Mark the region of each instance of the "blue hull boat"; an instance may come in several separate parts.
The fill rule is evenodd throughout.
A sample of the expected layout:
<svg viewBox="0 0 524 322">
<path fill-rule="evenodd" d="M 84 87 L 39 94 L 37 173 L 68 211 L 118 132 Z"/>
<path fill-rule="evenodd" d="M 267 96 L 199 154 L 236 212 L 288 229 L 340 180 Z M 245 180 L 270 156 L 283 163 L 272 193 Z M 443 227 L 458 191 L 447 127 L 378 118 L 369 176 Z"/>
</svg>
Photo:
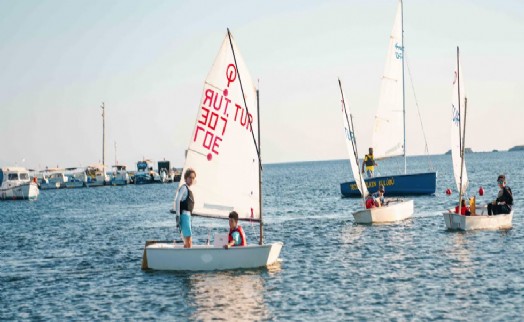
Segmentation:
<svg viewBox="0 0 524 322">
<path fill-rule="evenodd" d="M 384 185 L 386 196 L 425 195 L 435 194 L 436 189 L 436 172 L 427 172 L 429 173 L 424 173 L 400 175 L 384 176 L 365 179 L 366 187 L 371 194 L 378 190 L 379 185 Z M 341 183 L 341 192 L 344 197 L 360 197 L 361 195 L 354 180 L 350 182 Z"/>
</svg>

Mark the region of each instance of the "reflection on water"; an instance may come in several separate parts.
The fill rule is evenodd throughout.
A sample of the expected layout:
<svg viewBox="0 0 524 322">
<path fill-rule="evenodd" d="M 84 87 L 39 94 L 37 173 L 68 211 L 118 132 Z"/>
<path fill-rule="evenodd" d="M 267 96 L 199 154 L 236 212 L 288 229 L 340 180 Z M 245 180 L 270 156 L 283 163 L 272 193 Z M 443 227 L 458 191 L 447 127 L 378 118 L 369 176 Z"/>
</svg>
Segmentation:
<svg viewBox="0 0 524 322">
<path fill-rule="evenodd" d="M 239 273 L 234 271 L 232 272 L 220 272 L 196 274 L 189 276 L 189 284 L 188 301 L 194 309 L 191 320 L 241 320 L 268 319 L 270 316 L 268 308 L 264 300 L 265 291 L 264 282 L 259 271 L 245 272 Z"/>
</svg>

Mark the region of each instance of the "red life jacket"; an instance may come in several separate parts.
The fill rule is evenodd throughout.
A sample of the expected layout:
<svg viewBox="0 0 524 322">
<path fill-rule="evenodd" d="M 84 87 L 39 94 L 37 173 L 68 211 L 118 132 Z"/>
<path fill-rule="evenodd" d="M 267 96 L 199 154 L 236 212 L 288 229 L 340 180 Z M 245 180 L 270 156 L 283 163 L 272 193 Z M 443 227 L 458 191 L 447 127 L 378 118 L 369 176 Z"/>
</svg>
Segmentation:
<svg viewBox="0 0 524 322">
<path fill-rule="evenodd" d="M 236 246 L 246 246 L 247 244 L 245 234 L 241 226 L 237 225 L 238 226 L 234 229 L 229 231 L 228 242 L 229 243 L 233 241 L 233 234 L 234 232 L 238 232 L 240 234 L 241 240 L 241 244 L 239 245 L 233 245 Z"/>
<path fill-rule="evenodd" d="M 462 215 L 466 215 L 466 211 L 469 210 L 466 206 L 462 206 L 464 207 L 461 207 L 461 213 Z M 459 210 L 459 206 L 456 206 L 455 209 L 455 213 L 458 214 Z"/>
<path fill-rule="evenodd" d="M 370 198 L 366 199 L 366 205 L 365 203 L 366 209 L 374 208 L 375 206 L 374 200 L 373 198 Z"/>
</svg>

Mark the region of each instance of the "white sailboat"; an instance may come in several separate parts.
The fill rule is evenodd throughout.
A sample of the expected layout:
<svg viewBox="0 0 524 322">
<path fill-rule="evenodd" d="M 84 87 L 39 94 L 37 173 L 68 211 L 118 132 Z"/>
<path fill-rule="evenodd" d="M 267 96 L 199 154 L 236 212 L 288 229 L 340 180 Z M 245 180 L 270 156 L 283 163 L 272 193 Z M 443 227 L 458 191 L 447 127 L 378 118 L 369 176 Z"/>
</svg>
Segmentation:
<svg viewBox="0 0 524 322">
<path fill-rule="evenodd" d="M 375 160 L 400 156 L 404 157 L 404 174 L 385 175 L 364 179 L 371 193 L 376 192 L 380 184 L 385 186 L 390 196 L 434 194 L 436 189 L 436 172 L 414 173 L 407 173 L 406 145 L 405 104 L 404 65 L 403 16 L 403 1 L 399 0 L 392 30 L 389 40 L 388 49 L 380 90 L 379 103 L 374 123 L 372 142 Z M 347 197 L 355 197 L 361 194 L 354 182 L 346 182 L 341 184 L 341 193 Z"/>
<path fill-rule="evenodd" d="M 353 213 L 354 219 L 356 223 L 365 224 L 394 222 L 406 219 L 412 217 L 414 209 L 413 204 L 413 200 L 404 200 L 397 199 L 393 200 L 389 200 L 388 204 L 380 207 L 365 209 Z M 365 199 L 368 197 L 369 193 L 360 169 L 360 165 L 358 161 L 358 153 L 354 129 L 351 114 L 348 106 L 346 106 L 341 83 L 339 79 L 339 85 L 342 98 L 342 114 L 344 129 L 345 139 L 349 154 L 349 158 L 350 164 L 354 178 L 362 197 L 362 206 L 365 206 Z"/>
<path fill-rule="evenodd" d="M 451 133 L 451 151 L 452 157 L 454 178 L 459 192 L 459 201 L 458 205 L 461 205 L 469 183 L 465 163 L 465 142 L 467 111 L 467 97 L 465 91 L 459 56 L 459 49 L 457 46 L 457 66 L 454 74 L 452 98 Z M 471 208 L 471 216 L 461 215 L 461 206 L 459 206 L 458 213 L 455 213 L 455 209 L 451 209 L 443 213 L 446 226 L 449 230 L 465 230 L 488 229 L 507 229 L 512 227 L 513 210 L 508 214 L 504 214 L 489 216 L 487 214 L 487 206 L 477 208 L 476 206 Z"/>
<path fill-rule="evenodd" d="M 224 249 L 225 243 L 216 238 L 213 245 L 194 245 L 191 249 L 172 242 L 146 242 L 142 266 L 143 269 L 169 270 L 217 270 L 261 267 L 275 263 L 278 259 L 283 243 L 263 244 L 263 228 L 261 198 L 261 175 L 258 95 L 245 63 L 231 35 L 229 29 L 218 55 L 206 79 L 195 125 L 187 152 L 183 173 L 189 168 L 195 169 L 197 174 L 197 183 L 191 186 L 195 199 L 193 215 L 220 218 L 228 218 L 229 212 L 235 210 L 239 215 L 239 220 L 260 221 L 260 244 Z M 184 185 L 184 177 L 179 184 Z"/>
</svg>

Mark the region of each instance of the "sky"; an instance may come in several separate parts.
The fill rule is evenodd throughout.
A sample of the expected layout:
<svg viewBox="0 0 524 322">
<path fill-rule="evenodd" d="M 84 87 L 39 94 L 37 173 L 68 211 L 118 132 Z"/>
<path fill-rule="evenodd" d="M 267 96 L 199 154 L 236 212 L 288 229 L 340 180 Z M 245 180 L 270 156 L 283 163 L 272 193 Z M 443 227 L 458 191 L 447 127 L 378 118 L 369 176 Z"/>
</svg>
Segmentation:
<svg viewBox="0 0 524 322">
<path fill-rule="evenodd" d="M 181 167 L 195 122 L 204 82 L 229 27 L 253 78 L 260 84 L 261 150 L 263 163 L 345 159 L 349 156 L 344 142 L 337 77 L 341 78 L 345 94 L 352 110 L 359 147 L 369 147 L 389 38 L 398 2 L 394 0 L 313 0 L 196 1 L 80 0 L 72 1 L 0 0 L 0 166 L 23 166 L 31 168 L 84 166 L 102 161 L 102 130 L 101 103 L 106 106 L 106 164 L 122 163 L 134 170 L 139 159 L 170 160 L 173 166 Z M 404 5 L 404 43 L 407 66 L 406 75 L 407 155 L 425 154 L 424 132 L 430 154 L 446 153 L 450 145 L 450 112 L 452 84 L 456 58 L 456 47 L 460 45 L 462 74 L 468 97 L 467 146 L 476 151 L 506 150 L 516 145 L 524 145 L 524 106 L 524 0 L 491 1 L 487 0 L 405 0 Z M 368 149 L 360 148 L 361 156 Z"/>
</svg>

